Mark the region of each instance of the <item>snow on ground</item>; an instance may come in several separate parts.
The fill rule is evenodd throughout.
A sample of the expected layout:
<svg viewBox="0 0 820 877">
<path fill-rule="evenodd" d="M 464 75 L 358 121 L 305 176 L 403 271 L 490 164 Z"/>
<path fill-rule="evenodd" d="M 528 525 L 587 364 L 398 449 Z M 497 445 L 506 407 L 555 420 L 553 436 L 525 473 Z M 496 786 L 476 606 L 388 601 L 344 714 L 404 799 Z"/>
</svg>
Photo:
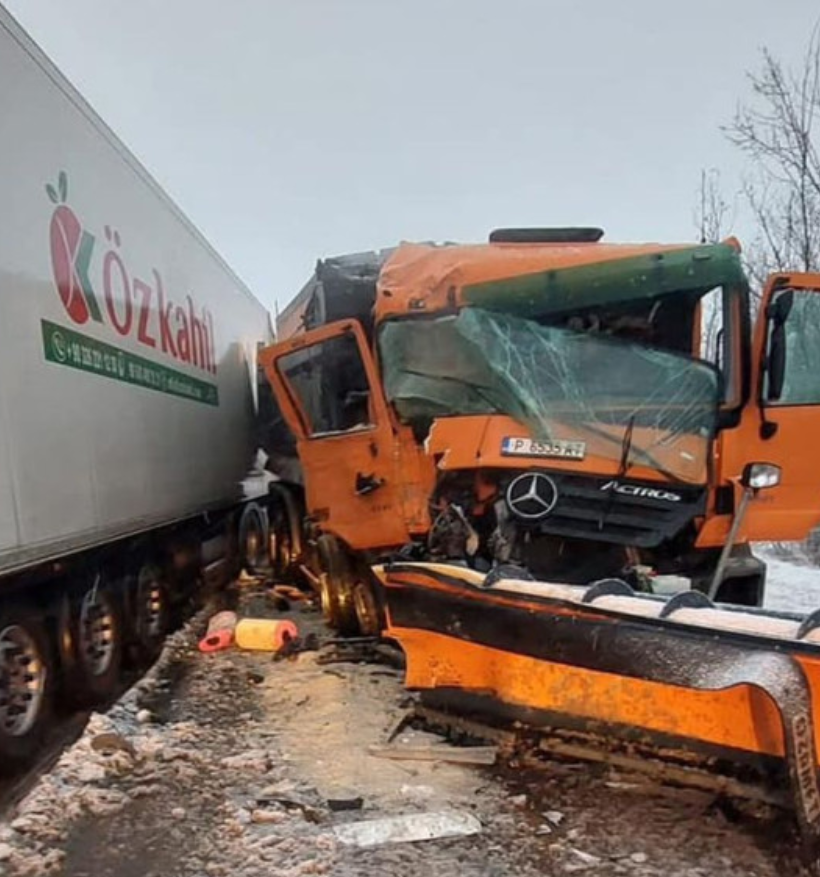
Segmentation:
<svg viewBox="0 0 820 877">
<path fill-rule="evenodd" d="M 758 547 L 755 550 L 756 555 L 767 564 L 768 569 L 765 602 L 765 607 L 775 610 L 795 612 L 805 614 L 820 608 L 820 568 L 810 566 L 807 562 L 779 557 L 769 549 Z"/>
</svg>

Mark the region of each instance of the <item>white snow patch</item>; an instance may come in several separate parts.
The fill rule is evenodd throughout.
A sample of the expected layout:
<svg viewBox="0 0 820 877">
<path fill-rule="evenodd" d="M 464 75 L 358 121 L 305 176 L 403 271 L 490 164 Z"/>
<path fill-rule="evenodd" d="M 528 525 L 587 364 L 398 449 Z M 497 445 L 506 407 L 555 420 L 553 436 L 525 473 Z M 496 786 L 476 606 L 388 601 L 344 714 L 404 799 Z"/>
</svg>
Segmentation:
<svg viewBox="0 0 820 877">
<path fill-rule="evenodd" d="M 768 571 L 764 606 L 773 610 L 788 611 L 805 614 L 820 608 L 820 568 L 784 559 L 758 546 L 754 553 L 767 564 Z"/>
</svg>

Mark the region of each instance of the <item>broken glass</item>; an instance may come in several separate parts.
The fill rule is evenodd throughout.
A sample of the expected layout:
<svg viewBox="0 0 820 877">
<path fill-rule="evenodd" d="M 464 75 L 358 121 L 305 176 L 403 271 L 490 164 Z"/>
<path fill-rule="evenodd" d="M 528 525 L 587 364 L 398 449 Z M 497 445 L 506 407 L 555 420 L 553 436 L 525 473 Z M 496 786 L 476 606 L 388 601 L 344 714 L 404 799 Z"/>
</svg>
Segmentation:
<svg viewBox="0 0 820 877">
<path fill-rule="evenodd" d="M 707 363 L 679 354 L 620 339 L 546 325 L 511 315 L 467 307 L 457 315 L 436 319 L 399 321 L 385 324 L 379 337 L 386 394 L 403 420 L 428 427 L 435 417 L 481 414 L 505 414 L 520 422 L 534 440 L 572 440 L 585 442 L 587 454 L 654 468 L 674 480 L 705 483 L 707 454 L 716 424 L 720 386 L 719 372 Z"/>
</svg>

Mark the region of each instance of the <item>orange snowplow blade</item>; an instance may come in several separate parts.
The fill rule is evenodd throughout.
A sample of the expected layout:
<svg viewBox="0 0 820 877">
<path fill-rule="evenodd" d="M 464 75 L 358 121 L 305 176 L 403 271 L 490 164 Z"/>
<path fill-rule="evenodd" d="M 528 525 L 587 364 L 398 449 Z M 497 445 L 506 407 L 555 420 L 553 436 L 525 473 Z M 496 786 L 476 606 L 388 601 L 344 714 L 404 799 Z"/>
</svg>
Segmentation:
<svg viewBox="0 0 820 877">
<path fill-rule="evenodd" d="M 786 769 L 799 822 L 814 851 L 820 848 L 820 792 L 817 775 L 819 742 L 814 721 L 820 693 L 820 618 L 712 605 L 702 593 L 687 591 L 668 600 L 632 592 L 625 583 L 613 579 L 586 587 L 487 577 L 454 564 L 392 564 L 379 572 L 386 589 L 388 625 L 386 635 L 398 641 L 407 656 L 407 687 L 421 691 L 424 702 L 453 711 L 516 721 L 533 728 L 573 728 L 654 745 L 656 750 L 690 753 L 707 761 L 721 759 L 753 765 L 766 777 Z"/>
</svg>

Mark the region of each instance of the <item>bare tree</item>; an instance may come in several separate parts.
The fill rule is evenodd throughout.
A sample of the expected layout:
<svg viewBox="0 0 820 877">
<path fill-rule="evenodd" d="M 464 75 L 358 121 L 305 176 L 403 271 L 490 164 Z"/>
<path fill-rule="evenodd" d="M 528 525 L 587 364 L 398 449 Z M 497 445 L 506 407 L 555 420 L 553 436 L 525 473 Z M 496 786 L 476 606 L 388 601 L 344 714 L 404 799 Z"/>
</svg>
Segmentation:
<svg viewBox="0 0 820 877">
<path fill-rule="evenodd" d="M 820 265 L 820 28 L 815 27 L 804 55 L 797 67 L 786 66 L 767 50 L 763 50 L 760 70 L 749 75 L 752 94 L 748 102 L 740 105 L 733 121 L 725 130 L 730 140 L 751 159 L 752 169 L 743 190 L 757 227 L 757 234 L 746 254 L 746 265 L 753 286 L 760 290 L 767 275 L 778 270 L 817 270 Z"/>
</svg>

